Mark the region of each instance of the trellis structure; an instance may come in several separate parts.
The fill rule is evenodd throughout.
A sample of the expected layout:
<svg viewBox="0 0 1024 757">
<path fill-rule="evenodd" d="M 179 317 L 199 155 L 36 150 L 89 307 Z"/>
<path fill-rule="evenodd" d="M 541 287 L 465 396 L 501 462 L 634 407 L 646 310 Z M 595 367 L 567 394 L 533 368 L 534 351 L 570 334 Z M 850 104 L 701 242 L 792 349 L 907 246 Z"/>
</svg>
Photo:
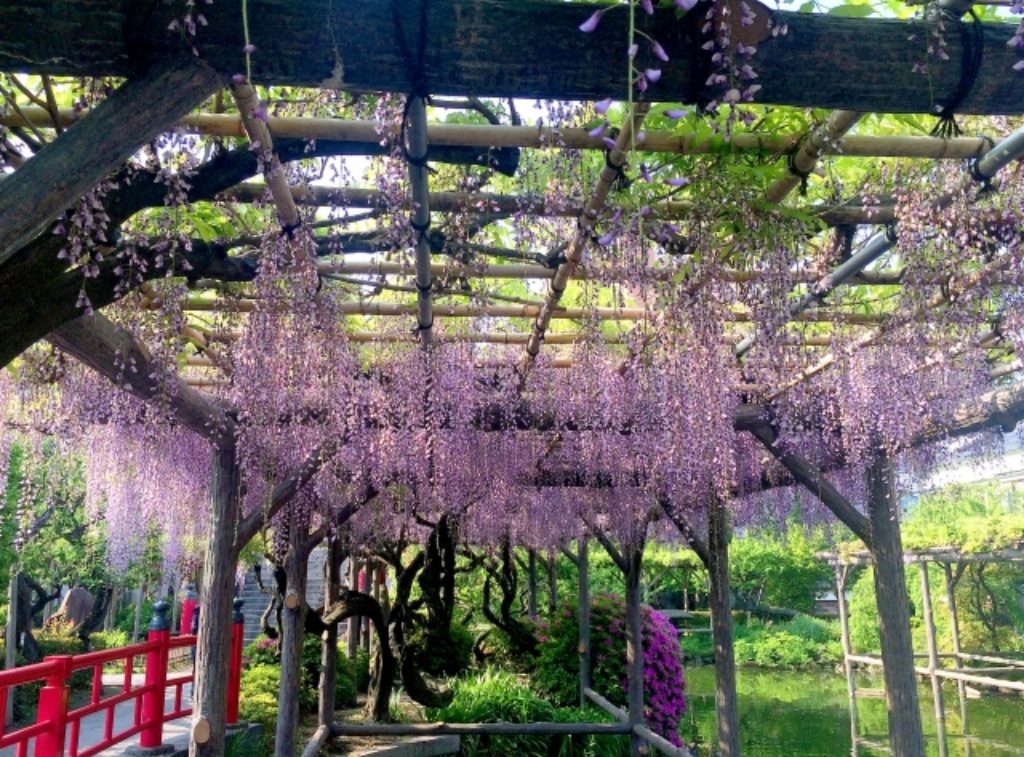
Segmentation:
<svg viewBox="0 0 1024 757">
<path fill-rule="evenodd" d="M 866 464 L 868 487 L 862 509 L 828 480 L 826 455 L 816 460 L 785 439 L 786 400 L 844 359 L 907 338 L 901 327 L 919 323 L 934 341 L 920 371 L 969 355 L 987 360 L 990 387 L 904 440 L 906 448 L 991 427 L 1012 427 L 1024 413 L 1024 388 L 1004 380 L 1020 368 L 1004 335 L 1008 315 L 976 307 L 953 341 L 938 328 L 982 286 L 1019 287 L 1018 209 L 996 206 L 977 191 L 1024 154 L 1024 134 L 1004 124 L 989 138 L 849 135 L 869 112 L 925 113 L 954 103 L 960 114 L 1019 114 L 1024 109 L 1014 24 L 961 22 L 968 6 L 952 8 L 939 31 L 949 61 L 928 60 L 929 86 L 923 86 L 906 23 L 785 12 L 745 3 L 703 4 L 678 20 L 672 8 L 610 13 L 589 37 L 575 30 L 594 7 L 566 3 L 434 0 L 420 4 L 249 2 L 245 32 L 233 5 L 217 2 L 202 9 L 205 24 L 192 31 L 199 11 L 170 4 L 31 0 L 0 10 L 0 71 L 41 77 L 38 90 L 6 95 L 0 213 L 0 359 L 7 364 L 42 337 L 147 402 L 156 394 L 175 421 L 210 441 L 215 451 L 196 694 L 194 753 L 209 756 L 222 750 L 228 606 L 238 551 L 306 486 L 350 438 L 326 438 L 268 494 L 266 507 L 243 514 L 239 501 L 239 436 L 246 424 L 224 398 L 236 379 L 230 359 L 249 312 L 262 312 L 261 291 L 246 286 L 258 278 L 260 239 L 196 238 L 173 254 L 190 268 L 181 312 L 217 314 L 212 328 L 187 314 L 178 320 L 187 358 L 171 378 L 141 338 L 101 315 L 81 316 L 81 293 L 97 310 L 126 296 L 118 238 L 104 229 L 89 244 L 106 255 L 68 263 L 54 221 L 110 175 L 117 177 L 93 198 L 114 229 L 166 201 L 168 190 L 158 147 L 151 150 L 157 167 L 124 173 L 124 161 L 169 129 L 250 142 L 195 166 L 174 202 L 273 203 L 284 235 L 282 266 L 311 264 L 323 284 L 354 287 L 333 312 L 381 319 L 348 334 L 350 342 L 374 345 L 417 339 L 427 351 L 449 342 L 511 345 L 509 352 L 481 353 L 478 365 L 516 370 L 521 400 L 539 357 L 570 367 L 581 353 L 554 349 L 600 341 L 614 349 L 620 376 L 640 363 L 673 303 L 646 301 L 642 287 L 674 285 L 680 302 L 715 287 L 761 286 L 774 275 L 796 296 L 782 295 L 784 325 L 749 306 L 721 309 L 719 340 L 744 367 L 730 391 L 743 398 L 731 415 L 734 430 L 752 434 L 787 473 L 769 484 L 797 482 L 810 490 L 867 545 L 875 562 L 880 611 L 890 630 L 882 639 L 893 754 L 922 754 L 894 488 L 893 449 L 875 443 Z M 808 253 L 780 269 L 759 265 L 702 266 L 685 231 L 664 225 L 645 266 L 604 255 L 620 231 L 610 203 L 629 209 L 615 194 L 629 162 L 738 154 L 786 162 L 764 185 L 758 217 L 781 224 L 803 221 Z M 909 214 L 901 198 L 841 198 L 815 205 L 785 199 L 830 155 L 971 161 L 959 180 L 927 202 L 931 214 L 968 201 L 984 205 L 966 226 L 991 248 L 988 258 L 953 277 L 949 266 L 923 272 L 891 251 Z M 408 164 L 408 195 L 401 204 L 367 187 L 289 185 L 288 166 L 302 160 L 389 152 L 387 129 L 367 119 L 271 117 L 241 69 L 250 66 L 253 84 L 319 89 L 329 101 L 344 91 L 410 91 L 398 153 Z M 722 33 L 757 51 L 758 102 L 840 109 L 808 129 L 783 134 L 736 129 L 727 142 L 699 127 L 642 130 L 645 120 L 666 124 L 660 102 L 704 103 L 724 96 L 708 76 L 713 67 L 702 19 L 731 11 Z M 739 753 L 728 585 L 728 512 L 720 491 L 706 494 L 701 524 L 660 491 L 657 503 L 710 570 L 718 686 L 719 747 L 723 756 Z M 606 138 L 588 126 L 429 125 L 424 98 L 429 94 L 470 98 L 457 104 L 493 115 L 475 96 L 593 100 L 628 89 L 619 130 Z M 556 197 L 447 188 L 427 170 L 428 163 L 476 166 L 515 177 L 525 149 L 605 154 L 584 196 Z M 633 91 L 604 59 L 627 39 L 632 26 L 657 38 L 670 60 L 644 93 Z M 533 217 L 573 219 L 558 245 L 546 250 L 477 242 L 473 234 L 497 221 Z M 285 565 L 288 576 L 282 668 L 290 668 L 301 633 L 307 525 L 293 520 Z M 626 575 L 631 612 L 630 680 L 642 681 L 637 604 L 642 546 L 618 545 L 593 523 L 590 529 Z M 839 287 L 887 291 L 902 284 L 933 292 L 903 312 L 820 306 Z M 94 107 L 73 112 L 58 108 L 51 78 L 57 76 L 112 76 L 127 80 Z M 156 264 L 165 246 L 135 246 L 139 310 L 165 312 L 174 293 L 149 282 L 166 274 Z M 480 430 L 554 433 L 543 458 L 584 425 L 555 424 L 525 403 L 511 423 L 480 419 Z M 669 195 L 633 212 L 652 223 L 696 222 L 700 196 L 684 200 Z M 821 227 L 890 224 L 862 244 L 846 231 L 846 254 L 823 256 L 815 236 Z M 619 302 L 561 305 L 574 279 L 608 285 L 625 280 Z M 482 302 L 461 302 L 477 283 L 519 279 L 547 281 L 544 295 L 486 292 Z M 368 224 L 389 212 L 416 231 L 409 243 Z M 794 354 L 774 375 L 749 358 L 759 350 Z M 630 685 L 629 732 L 642 728 L 642 686 Z M 282 708 L 278 744 L 294 743 L 295 713 Z M 210 96 L 223 112 L 229 80 L 236 113 L 196 111 Z M 607 331 L 553 327 L 554 320 L 613 324 Z M 437 214 L 455 214 L 471 227 L 429 228 Z M 557 484 L 588 482 L 570 469 L 548 473 Z M 965 93 L 962 64 L 984 44 Z M 366 209 L 350 218 L 331 217 L 319 208 Z M 383 322 L 390 317 L 416 327 L 416 337 Z M 406 261 L 383 259 L 397 248 L 416 250 Z M 486 322 L 440 329 L 455 317 Z M 340 524 L 360 507 L 353 500 L 336 517 Z M 715 230 L 716 245 L 729 247 L 729 231 Z M 533 56 L 538 29 L 553 30 Z M 360 226 L 325 237 L 317 229 Z M 421 36 L 418 50 L 409 49 L 414 26 Z M 646 48 L 638 60 L 656 65 Z"/>
<path fill-rule="evenodd" d="M 962 648 L 955 590 L 965 568 L 972 563 L 1024 562 L 1024 551 L 1018 548 L 995 549 L 981 553 L 971 553 L 948 547 L 925 550 L 907 551 L 904 556 L 905 563 L 918 565 L 921 577 L 922 604 L 927 644 L 927 651 L 914 657 L 926 657 L 926 665 L 913 668 L 917 674 L 930 680 L 937 727 L 940 753 L 947 754 L 944 701 L 941 681 L 951 680 L 957 683 L 960 715 L 966 737 L 969 720 L 967 711 L 968 683 L 1006 691 L 1024 692 L 1024 681 L 1003 679 L 997 676 L 1024 673 L 1024 661 L 1007 657 L 996 652 L 964 652 Z M 819 556 L 835 567 L 837 593 L 848 695 L 851 715 L 851 733 L 853 744 L 866 743 L 859 733 L 856 704 L 857 689 L 854 681 L 853 666 L 885 667 L 881 656 L 872 654 L 854 654 L 851 649 L 849 625 L 849 612 L 846 602 L 849 572 L 854 567 L 872 565 L 871 555 L 865 552 L 823 554 Z M 928 571 L 928 564 L 940 565 L 943 571 L 952 647 L 951 654 L 939 653 Z M 956 670 L 940 667 L 940 659 L 952 659 Z M 971 667 L 980 663 L 986 667 Z"/>
</svg>

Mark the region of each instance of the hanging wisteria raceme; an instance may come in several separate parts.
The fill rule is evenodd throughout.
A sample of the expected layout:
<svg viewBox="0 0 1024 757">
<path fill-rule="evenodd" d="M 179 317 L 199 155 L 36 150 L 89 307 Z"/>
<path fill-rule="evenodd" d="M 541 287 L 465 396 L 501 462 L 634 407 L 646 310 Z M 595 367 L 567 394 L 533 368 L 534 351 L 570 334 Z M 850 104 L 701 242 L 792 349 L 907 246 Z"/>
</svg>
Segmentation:
<svg viewBox="0 0 1024 757">
<path fill-rule="evenodd" d="M 165 426 L 146 434 L 133 434 L 124 425 L 109 423 L 92 427 L 82 440 L 89 453 L 85 458 L 87 512 L 94 521 L 103 523 L 107 534 L 109 563 L 116 571 L 123 572 L 142 557 L 150 539 L 156 539 L 162 551 L 165 572 L 169 573 L 197 560 L 205 538 L 205 516 L 209 500 L 210 447 L 206 441 L 190 431 Z"/>
</svg>

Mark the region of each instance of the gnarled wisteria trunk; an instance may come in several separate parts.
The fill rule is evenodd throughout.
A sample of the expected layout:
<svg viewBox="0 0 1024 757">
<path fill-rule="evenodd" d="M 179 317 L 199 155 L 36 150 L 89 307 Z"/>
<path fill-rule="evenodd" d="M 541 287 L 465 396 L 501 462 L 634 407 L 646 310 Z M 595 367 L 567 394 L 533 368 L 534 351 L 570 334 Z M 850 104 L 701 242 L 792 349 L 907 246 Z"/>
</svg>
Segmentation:
<svg viewBox="0 0 1024 757">
<path fill-rule="evenodd" d="M 872 534 L 871 552 L 874 563 L 874 581 L 879 618 L 880 638 L 889 726 L 890 747 L 894 757 L 923 757 L 924 744 L 918 698 L 909 615 L 909 599 L 907 593 L 898 505 L 895 487 L 895 474 L 891 458 L 882 452 L 875 454 L 868 472 L 869 501 L 868 510 Z"/>
</svg>

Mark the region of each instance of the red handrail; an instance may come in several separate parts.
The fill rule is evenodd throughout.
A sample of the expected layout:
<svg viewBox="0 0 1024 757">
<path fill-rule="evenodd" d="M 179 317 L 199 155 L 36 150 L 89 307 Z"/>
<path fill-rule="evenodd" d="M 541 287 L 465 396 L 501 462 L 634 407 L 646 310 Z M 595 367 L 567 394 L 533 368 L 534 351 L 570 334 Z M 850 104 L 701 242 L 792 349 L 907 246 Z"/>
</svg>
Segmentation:
<svg viewBox="0 0 1024 757">
<path fill-rule="evenodd" d="M 167 603 L 158 603 L 154 608 L 157 612 L 146 642 L 115 649 L 68 656 L 47 657 L 43 662 L 0 672 L 0 712 L 2 712 L 13 687 L 41 681 L 46 685 L 40 690 L 36 723 L 6 733 L 0 716 L 0 748 L 15 746 L 17 757 L 27 757 L 31 741 L 35 741 L 34 757 L 90 757 L 113 745 L 139 734 L 141 747 L 160 746 L 164 722 L 191 715 L 193 708 L 184 706 L 184 686 L 194 680 L 193 672 L 168 677 L 170 649 L 196 646 L 196 636 L 182 636 L 172 639 L 166 623 Z M 240 677 L 240 654 L 243 630 L 240 600 L 236 600 L 232 633 L 231 662 L 228 689 L 229 712 L 227 722 L 236 723 Z M 74 709 L 69 709 L 70 679 L 74 672 L 92 669 L 92 689 L 89 702 Z M 102 673 L 105 664 L 124 662 L 124 678 L 119 692 L 103 698 Z M 81 729 L 84 718 L 104 712 L 103 738 L 98 742 L 80 748 Z M 115 732 L 115 707 L 129 702 L 136 703 L 130 725 Z M 132 679 L 137 657 L 145 657 L 145 683 L 136 686 Z M 168 711 L 166 704 L 171 691 L 174 699 Z"/>
</svg>

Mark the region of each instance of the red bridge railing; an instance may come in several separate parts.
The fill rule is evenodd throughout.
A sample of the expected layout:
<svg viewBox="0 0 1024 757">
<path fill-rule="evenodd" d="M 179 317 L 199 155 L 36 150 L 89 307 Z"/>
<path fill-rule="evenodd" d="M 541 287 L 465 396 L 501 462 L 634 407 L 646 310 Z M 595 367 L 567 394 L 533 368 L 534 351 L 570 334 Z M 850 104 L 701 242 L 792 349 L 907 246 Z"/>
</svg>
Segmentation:
<svg viewBox="0 0 1024 757">
<path fill-rule="evenodd" d="M 43 662 L 0 672 L 0 713 L 6 711 L 6 703 L 14 687 L 41 681 L 45 684 L 39 692 L 36 722 L 6 733 L 0 716 L 0 749 L 14 746 L 16 757 L 28 757 L 30 744 L 35 741 L 34 757 L 92 757 L 107 748 L 139 734 L 141 747 L 161 746 L 164 723 L 192 714 L 192 707 L 186 705 L 185 686 L 194 682 L 194 672 L 169 673 L 170 650 L 196 646 L 196 636 L 171 637 L 167 615 L 168 603 L 160 602 L 154 606 L 154 615 L 146 642 L 121 648 L 77 655 L 46 657 Z M 227 724 L 238 722 L 239 695 L 244 621 L 241 611 L 242 600 L 236 599 L 234 605 L 228 698 Z M 82 670 L 92 670 L 92 687 L 88 703 L 73 709 L 69 707 L 71 675 Z M 122 661 L 124 670 L 120 691 L 104 696 L 102 680 L 104 666 Z M 102 714 L 103 731 L 100 740 L 84 746 L 80 744 L 84 718 Z M 126 703 L 133 703 L 132 717 L 127 726 L 116 723 L 115 708 Z M 145 672 L 144 682 L 140 685 L 133 684 L 133 672 Z M 142 668 L 135 667 L 137 658 L 145 658 Z"/>
</svg>

